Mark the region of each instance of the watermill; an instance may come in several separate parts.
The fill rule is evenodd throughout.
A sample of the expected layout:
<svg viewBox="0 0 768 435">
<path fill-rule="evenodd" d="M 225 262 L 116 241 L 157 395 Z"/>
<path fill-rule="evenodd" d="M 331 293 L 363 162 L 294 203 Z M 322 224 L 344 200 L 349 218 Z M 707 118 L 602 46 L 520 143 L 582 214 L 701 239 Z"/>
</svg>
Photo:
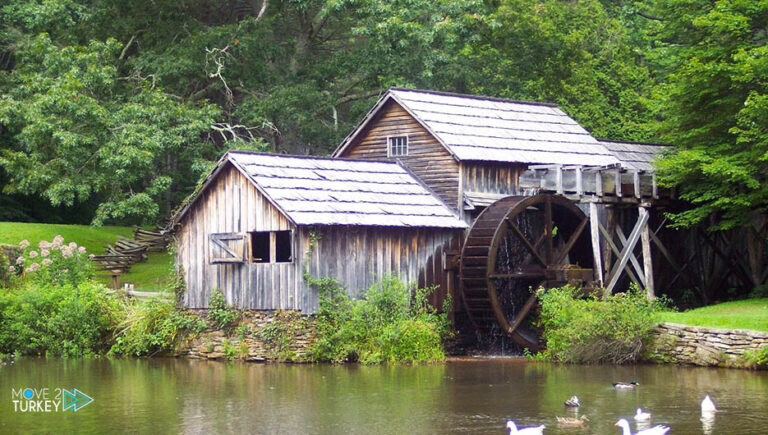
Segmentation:
<svg viewBox="0 0 768 435">
<path fill-rule="evenodd" d="M 576 281 L 582 284 L 593 279 L 591 242 L 587 231 L 588 217 L 571 201 L 561 196 L 550 194 L 540 194 L 535 196 L 511 196 L 496 201 L 479 214 L 468 234 L 461 252 L 460 271 L 464 307 L 472 323 L 479 331 L 487 333 L 497 330 L 509 335 L 518 344 L 533 350 L 539 349 L 538 333 L 530 323 L 530 316 L 536 305 L 536 289 L 549 288 Z"/>
</svg>

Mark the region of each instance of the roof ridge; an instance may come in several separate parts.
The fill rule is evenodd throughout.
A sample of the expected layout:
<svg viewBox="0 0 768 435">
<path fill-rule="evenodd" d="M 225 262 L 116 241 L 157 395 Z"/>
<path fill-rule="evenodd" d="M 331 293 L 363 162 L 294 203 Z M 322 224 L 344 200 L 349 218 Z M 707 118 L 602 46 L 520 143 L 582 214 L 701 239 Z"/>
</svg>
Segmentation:
<svg viewBox="0 0 768 435">
<path fill-rule="evenodd" d="M 393 87 L 388 90 L 411 92 L 415 92 L 454 97 L 481 100 L 502 102 L 549 107 L 559 108 L 558 104 L 531 101 L 507 99 L 496 97 L 480 96 L 476 95 L 451 92 L 428 90 L 397 87 Z"/>
<path fill-rule="evenodd" d="M 665 144 L 648 142 L 633 141 L 605 139 L 601 138 L 595 138 L 599 142 L 603 142 L 623 144 L 645 145 L 648 146 L 670 147 L 674 145 L 669 144 Z"/>
<path fill-rule="evenodd" d="M 256 155 L 285 158 L 294 158 L 312 160 L 321 160 L 351 162 L 355 163 L 359 162 L 368 163 L 384 163 L 392 165 L 394 161 L 385 160 L 342 158 L 337 158 L 330 156 L 299 155 L 289 154 L 250 151 L 244 150 L 228 150 L 226 154 L 233 154 Z"/>
</svg>

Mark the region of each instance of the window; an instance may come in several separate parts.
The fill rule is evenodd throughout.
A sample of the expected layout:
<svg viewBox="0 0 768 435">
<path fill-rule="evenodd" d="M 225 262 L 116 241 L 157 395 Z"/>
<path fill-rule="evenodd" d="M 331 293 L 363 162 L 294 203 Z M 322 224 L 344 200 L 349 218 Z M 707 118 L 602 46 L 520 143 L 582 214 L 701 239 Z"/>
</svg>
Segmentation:
<svg viewBox="0 0 768 435">
<path fill-rule="evenodd" d="M 250 233 L 251 237 L 251 261 L 255 263 L 284 263 L 292 261 L 292 236 L 291 231 L 263 231 Z"/>
<path fill-rule="evenodd" d="M 247 239 L 245 233 L 213 233 L 209 235 L 210 262 L 214 264 L 223 263 L 243 263 L 247 258 L 246 253 Z"/>
<path fill-rule="evenodd" d="M 270 232 L 253 232 L 251 235 L 251 260 L 255 263 L 270 263 Z"/>
<path fill-rule="evenodd" d="M 390 157 L 403 156 L 408 156 L 408 136 L 398 136 L 396 137 L 388 137 L 388 153 Z"/>
</svg>

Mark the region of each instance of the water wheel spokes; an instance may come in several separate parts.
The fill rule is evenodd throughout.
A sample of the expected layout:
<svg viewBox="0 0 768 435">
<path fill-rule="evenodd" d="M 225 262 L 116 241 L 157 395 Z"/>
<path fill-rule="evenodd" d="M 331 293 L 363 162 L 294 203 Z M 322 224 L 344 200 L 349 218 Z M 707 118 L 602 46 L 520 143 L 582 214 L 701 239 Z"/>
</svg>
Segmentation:
<svg viewBox="0 0 768 435">
<path fill-rule="evenodd" d="M 591 262 L 590 240 L 582 234 L 589 220 L 570 200 L 557 196 L 544 194 L 531 197 L 509 197 L 498 201 L 484 210 L 475 221 L 462 250 L 461 273 L 464 305 L 473 323 L 478 329 L 487 331 L 497 326 L 520 345 L 535 350 L 539 347 L 536 331 L 525 321 L 536 305 L 536 292 L 538 288 L 565 284 L 577 269 L 576 277 L 591 276 Z"/>
</svg>

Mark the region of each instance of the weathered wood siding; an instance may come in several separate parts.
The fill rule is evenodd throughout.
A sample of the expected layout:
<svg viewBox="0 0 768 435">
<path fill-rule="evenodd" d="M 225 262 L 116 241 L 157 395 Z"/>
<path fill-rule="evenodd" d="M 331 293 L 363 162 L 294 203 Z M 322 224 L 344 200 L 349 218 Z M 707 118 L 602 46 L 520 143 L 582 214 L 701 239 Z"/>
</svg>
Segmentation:
<svg viewBox="0 0 768 435">
<path fill-rule="evenodd" d="M 187 287 L 184 303 L 191 308 L 207 308 L 212 289 L 220 288 L 228 301 L 241 309 L 294 309 L 313 313 L 318 307 L 318 293 L 304 282 L 303 271 L 305 266 L 313 278 L 333 277 L 340 281 L 348 290 L 350 296 L 357 296 L 385 275 L 396 275 L 407 281 L 423 286 L 439 285 L 439 289 L 432 295 L 431 302 L 440 307 L 446 295 L 455 285 L 449 271 L 445 271 L 445 250 L 457 250 L 462 231 L 447 229 L 337 226 L 295 227 L 237 170 L 229 164 L 202 193 L 183 220 L 177 234 L 177 258 L 182 268 Z M 249 263 L 211 264 L 209 235 L 213 233 L 248 233 L 254 231 L 274 231 L 294 230 L 293 262 L 287 263 Z M 311 233 L 319 237 L 311 250 Z"/>
<path fill-rule="evenodd" d="M 463 192 L 476 192 L 514 195 L 518 193 L 518 180 L 519 174 L 525 170 L 526 165 L 522 164 L 496 163 L 490 162 L 462 162 Z"/>
<path fill-rule="evenodd" d="M 354 142 L 349 145 L 340 157 L 363 159 L 396 159 L 387 157 L 387 137 L 408 135 L 408 155 L 397 158 L 412 171 L 427 185 L 440 196 L 447 205 L 456 210 L 458 206 L 459 168 L 458 163 L 444 147 L 406 111 L 394 101 L 389 101 L 382 108 L 366 129 L 358 135 Z"/>
<path fill-rule="evenodd" d="M 209 235 L 213 233 L 244 233 L 259 231 L 295 230 L 290 223 L 253 185 L 249 180 L 231 165 L 227 165 L 208 188 L 203 191 L 197 201 L 182 221 L 177 236 L 177 258 L 182 268 L 187 287 L 185 302 L 189 308 L 207 308 L 211 291 L 217 288 L 222 290 L 228 302 L 233 303 L 238 307 L 256 309 L 298 309 L 297 280 L 301 279 L 297 263 L 253 263 L 211 264 Z M 250 249 L 250 243 L 246 243 L 246 249 Z"/>
<path fill-rule="evenodd" d="M 419 287 L 439 285 L 429 301 L 439 308 L 448 292 L 453 292 L 456 285 L 451 272 L 446 270 L 446 251 L 457 250 L 463 230 L 372 227 L 330 227 L 300 228 L 298 237 L 303 255 L 301 260 L 312 278 L 334 277 L 346 287 L 349 295 L 355 297 L 386 275 L 396 275 L 405 281 L 416 283 Z M 318 302 L 317 292 L 303 283 L 301 307 L 310 312 L 316 310 Z M 316 245 L 310 250 L 310 233 L 317 238 Z"/>
</svg>

